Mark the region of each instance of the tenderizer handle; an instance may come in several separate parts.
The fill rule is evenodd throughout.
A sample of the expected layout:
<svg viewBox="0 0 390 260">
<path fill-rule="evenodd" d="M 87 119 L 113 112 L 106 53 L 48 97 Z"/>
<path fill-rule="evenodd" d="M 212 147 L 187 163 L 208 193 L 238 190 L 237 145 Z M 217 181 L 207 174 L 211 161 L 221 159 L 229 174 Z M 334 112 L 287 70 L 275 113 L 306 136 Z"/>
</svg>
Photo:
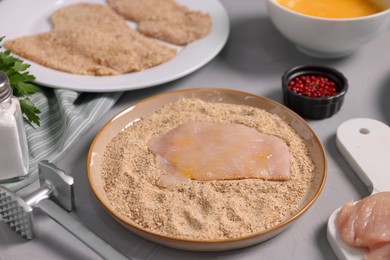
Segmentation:
<svg viewBox="0 0 390 260">
<path fill-rule="evenodd" d="M 72 217 L 64 210 L 52 201 L 49 199 L 44 199 L 39 202 L 39 208 L 55 221 L 70 232 L 87 246 L 104 259 L 113 260 L 121 260 L 130 259 L 123 255 L 96 235 L 82 224 L 74 218 Z"/>
</svg>

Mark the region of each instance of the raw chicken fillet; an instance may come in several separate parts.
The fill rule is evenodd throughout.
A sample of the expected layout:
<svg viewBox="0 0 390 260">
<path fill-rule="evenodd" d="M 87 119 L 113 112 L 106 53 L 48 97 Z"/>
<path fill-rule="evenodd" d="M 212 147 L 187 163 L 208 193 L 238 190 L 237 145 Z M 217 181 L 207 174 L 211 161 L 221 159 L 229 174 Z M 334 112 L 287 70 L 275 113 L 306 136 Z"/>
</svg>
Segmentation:
<svg viewBox="0 0 390 260">
<path fill-rule="evenodd" d="M 371 259 L 390 259 L 390 192 L 381 192 L 372 195 L 356 203 L 350 202 L 341 208 L 337 218 L 337 227 L 341 237 L 346 243 L 352 246 L 368 248 L 369 251 L 365 258 L 366 260 Z"/>
<path fill-rule="evenodd" d="M 167 187 L 191 180 L 199 180 L 203 181 L 216 180 L 226 180 L 254 178 L 258 178 L 268 180 L 288 180 L 290 176 L 290 156 L 287 144 L 281 139 L 271 135 L 263 134 L 252 128 L 240 124 L 224 123 L 198 122 L 190 122 L 173 129 L 164 135 L 152 138 L 149 142 L 149 148 L 156 156 L 156 164 L 164 173 L 157 183 L 162 187 Z"/>
</svg>

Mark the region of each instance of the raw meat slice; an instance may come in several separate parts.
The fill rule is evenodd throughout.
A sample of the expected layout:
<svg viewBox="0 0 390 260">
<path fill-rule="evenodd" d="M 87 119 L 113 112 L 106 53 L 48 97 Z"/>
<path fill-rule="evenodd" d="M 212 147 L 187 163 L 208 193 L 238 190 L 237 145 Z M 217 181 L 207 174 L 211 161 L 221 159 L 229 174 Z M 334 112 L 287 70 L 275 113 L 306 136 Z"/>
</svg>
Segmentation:
<svg viewBox="0 0 390 260">
<path fill-rule="evenodd" d="M 190 122 L 173 129 L 164 135 L 152 138 L 149 142 L 149 148 L 156 156 L 156 165 L 166 173 L 158 180 L 158 185 L 162 187 L 167 187 L 188 181 L 191 179 L 204 181 L 213 180 L 227 180 L 253 178 L 258 178 L 268 180 L 287 180 L 290 176 L 290 156 L 287 144 L 279 138 L 271 135 L 263 134 L 252 128 L 243 125 L 226 123 L 196 122 Z"/>
<path fill-rule="evenodd" d="M 341 237 L 346 243 L 352 246 L 369 248 L 370 252 L 368 255 L 375 254 L 386 253 L 386 249 L 381 247 L 390 243 L 390 192 L 381 192 L 372 195 L 356 203 L 350 202 L 341 208 L 337 218 L 337 227 Z M 381 251 L 374 252 L 374 251 L 379 250 Z"/>
<path fill-rule="evenodd" d="M 383 260 L 390 259 L 390 243 L 388 243 L 375 248 L 370 249 L 370 250 L 366 256 L 365 255 L 365 260 Z"/>
</svg>

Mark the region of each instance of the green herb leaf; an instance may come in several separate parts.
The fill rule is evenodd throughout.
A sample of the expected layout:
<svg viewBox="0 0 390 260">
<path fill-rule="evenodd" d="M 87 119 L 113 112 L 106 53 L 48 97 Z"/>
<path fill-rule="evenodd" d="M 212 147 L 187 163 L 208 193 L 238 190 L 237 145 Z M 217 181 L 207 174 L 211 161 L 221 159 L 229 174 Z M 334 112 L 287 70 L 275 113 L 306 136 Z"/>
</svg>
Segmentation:
<svg viewBox="0 0 390 260">
<path fill-rule="evenodd" d="M 25 117 L 29 122 L 34 124 L 40 126 L 40 121 L 39 117 L 40 111 L 26 96 L 30 95 L 39 91 L 39 87 L 34 84 L 35 77 L 26 71 L 30 66 L 29 64 L 25 63 L 20 59 L 13 56 L 9 50 L 0 52 L 0 70 L 4 71 L 7 75 L 10 81 L 11 86 L 13 90 L 13 95 L 19 98 L 20 103 L 22 112 Z M 0 43 L 4 38 L 5 36 L 0 37 Z M 2 48 L 0 44 L 0 49 Z"/>
<path fill-rule="evenodd" d="M 30 65 L 28 64 L 23 63 L 21 60 L 17 60 L 16 62 L 15 60 L 14 66 L 12 68 L 16 71 L 23 71 L 30 67 Z"/>
<path fill-rule="evenodd" d="M 19 88 L 23 90 L 24 95 L 27 95 L 35 93 L 39 91 L 39 88 L 35 85 L 33 83 L 25 82 L 19 82 L 18 85 Z"/>
<path fill-rule="evenodd" d="M 25 99 L 19 99 L 20 104 L 23 115 L 24 114 L 28 121 L 33 123 L 37 125 L 38 126 L 40 126 L 40 121 L 38 115 L 40 112 L 40 110 L 27 98 L 23 98 Z"/>
</svg>

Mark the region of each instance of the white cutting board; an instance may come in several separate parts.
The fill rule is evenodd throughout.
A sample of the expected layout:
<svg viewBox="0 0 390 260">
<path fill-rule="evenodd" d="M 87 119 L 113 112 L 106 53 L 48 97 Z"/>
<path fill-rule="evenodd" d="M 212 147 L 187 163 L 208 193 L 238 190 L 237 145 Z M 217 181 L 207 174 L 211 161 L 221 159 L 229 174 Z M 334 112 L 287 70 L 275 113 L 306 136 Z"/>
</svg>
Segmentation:
<svg viewBox="0 0 390 260">
<path fill-rule="evenodd" d="M 338 127 L 336 138 L 336 143 L 339 150 L 365 185 L 372 194 L 377 192 L 386 191 L 390 191 L 390 127 L 376 120 L 365 118 L 357 118 L 345 122 Z M 327 235 L 328 240 L 339 260 L 363 260 L 367 251 L 363 249 L 354 248 L 345 244 L 339 236 L 336 227 L 336 219 L 339 208 L 330 217 L 328 222 Z"/>
</svg>

